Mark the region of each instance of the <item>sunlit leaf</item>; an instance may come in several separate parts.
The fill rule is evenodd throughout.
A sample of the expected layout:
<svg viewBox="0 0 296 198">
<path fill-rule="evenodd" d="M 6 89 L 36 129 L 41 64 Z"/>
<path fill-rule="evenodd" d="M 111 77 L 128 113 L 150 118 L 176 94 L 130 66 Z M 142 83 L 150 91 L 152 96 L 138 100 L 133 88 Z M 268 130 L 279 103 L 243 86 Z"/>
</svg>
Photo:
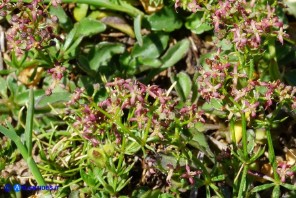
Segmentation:
<svg viewBox="0 0 296 198">
<path fill-rule="evenodd" d="M 76 21 L 79 21 L 86 17 L 88 10 L 88 6 L 89 8 L 88 4 L 76 4 L 76 5 L 73 11 L 73 14 Z"/>
</svg>

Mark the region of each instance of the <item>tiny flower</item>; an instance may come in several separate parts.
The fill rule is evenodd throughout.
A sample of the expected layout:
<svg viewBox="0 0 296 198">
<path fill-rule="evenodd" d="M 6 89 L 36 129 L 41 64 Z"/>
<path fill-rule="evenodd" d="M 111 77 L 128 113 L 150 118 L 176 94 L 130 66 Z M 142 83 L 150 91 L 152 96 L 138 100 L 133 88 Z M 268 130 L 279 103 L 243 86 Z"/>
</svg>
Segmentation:
<svg viewBox="0 0 296 198">
<path fill-rule="evenodd" d="M 186 178 L 188 179 L 190 184 L 192 185 L 196 182 L 194 182 L 194 177 L 201 174 L 201 171 L 199 170 L 195 171 L 191 171 L 190 168 L 190 167 L 187 163 L 186 166 L 186 173 L 182 174 L 181 178 L 182 176 L 182 178 Z"/>
</svg>

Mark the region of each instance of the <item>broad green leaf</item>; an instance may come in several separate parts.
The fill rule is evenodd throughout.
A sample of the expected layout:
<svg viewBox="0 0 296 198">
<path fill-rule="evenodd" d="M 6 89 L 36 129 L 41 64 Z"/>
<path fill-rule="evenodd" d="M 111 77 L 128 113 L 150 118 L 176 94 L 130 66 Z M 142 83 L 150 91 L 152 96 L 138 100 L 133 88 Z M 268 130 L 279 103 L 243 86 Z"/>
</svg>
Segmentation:
<svg viewBox="0 0 296 198">
<path fill-rule="evenodd" d="M 189 129 L 188 129 L 192 136 L 192 138 L 189 142 L 189 146 L 190 145 L 204 152 L 209 158 L 213 158 L 214 156 L 214 155 L 211 150 L 208 144 L 208 142 L 204 133 L 200 132 L 196 129 L 195 128 L 191 128 Z"/>
<path fill-rule="evenodd" d="M 49 103 L 51 105 L 58 103 L 62 103 L 67 102 L 70 100 L 70 96 L 71 94 L 67 92 L 55 92 L 48 96 L 45 95 L 41 97 L 36 101 L 36 106 L 35 106 L 38 110 L 38 108 L 47 107 Z"/>
<path fill-rule="evenodd" d="M 164 64 L 160 67 L 163 69 L 169 68 L 175 64 L 185 56 L 189 49 L 190 43 L 188 39 L 183 39 L 173 46 L 168 49 L 164 56 L 163 55 L 161 59 L 163 63 Z"/>
<path fill-rule="evenodd" d="M 176 156 L 175 156 L 168 154 L 169 155 L 160 154 L 161 157 L 160 162 L 160 166 L 161 164 L 162 168 L 166 169 L 168 168 L 167 165 L 169 164 L 173 166 L 174 167 L 178 166 L 176 165 L 185 166 L 186 164 L 186 159 L 182 158 L 177 159 Z"/>
<path fill-rule="evenodd" d="M 75 35 L 76 38 L 82 36 L 91 36 L 102 32 L 105 31 L 106 27 L 106 25 L 98 20 L 87 18 L 83 18 L 83 19 L 74 25 L 77 26 L 77 31 Z"/>
<path fill-rule="evenodd" d="M 63 47 L 64 57 L 66 59 L 70 59 L 71 55 L 73 56 L 76 49 L 84 37 L 89 36 L 91 36 L 102 32 L 106 30 L 106 25 L 98 20 L 93 19 L 89 18 L 83 18 L 83 19 L 75 24 L 74 27 L 67 36 Z M 69 55 L 70 53 L 70 57 L 68 57 Z"/>
<path fill-rule="evenodd" d="M 111 58 L 116 54 L 120 54 L 124 52 L 125 51 L 125 47 L 123 44 L 119 43 L 113 43 L 105 42 L 101 42 L 92 49 L 91 50 L 88 55 L 87 57 L 89 65 L 89 68 L 94 71 L 98 71 L 99 67 L 104 65 L 107 66 Z"/>
<path fill-rule="evenodd" d="M 88 6 L 89 8 L 88 4 L 79 4 L 81 3 L 77 4 L 76 5 L 73 11 L 73 14 L 76 21 L 79 21 L 86 17 L 88 10 Z"/>
<path fill-rule="evenodd" d="M 205 17 L 204 16 L 204 12 L 197 12 L 193 14 L 192 14 L 186 19 L 186 23 L 185 24 L 186 28 L 190 30 L 194 33 L 197 34 L 201 34 L 214 28 L 212 26 L 210 20 L 206 20 L 209 18 Z"/>
<path fill-rule="evenodd" d="M 139 43 L 137 43 L 133 48 L 131 54 L 131 56 L 135 58 L 137 57 L 153 59 L 153 58 L 157 58 L 163 53 L 166 48 L 168 44 L 169 37 L 167 34 L 157 33 L 153 33 L 143 37 L 143 44 L 141 47 Z"/>
<path fill-rule="evenodd" d="M 8 89 L 9 89 L 11 97 L 14 97 L 17 93 L 18 91 L 18 87 L 17 82 L 12 76 L 8 76 L 6 81 Z"/>
<path fill-rule="evenodd" d="M 25 91 L 17 94 L 14 100 L 15 102 L 16 103 L 21 106 L 25 105 L 28 101 L 29 97 L 29 90 L 27 90 Z M 34 93 L 35 98 L 38 98 L 45 94 L 45 91 L 43 90 L 38 89 L 40 90 L 35 90 Z"/>
<path fill-rule="evenodd" d="M 165 6 L 163 9 L 147 17 L 147 21 L 148 21 L 150 25 L 152 30 L 157 31 L 171 32 L 182 27 L 183 23 L 183 22 L 180 18 L 180 17 L 176 12 L 171 6 Z"/>
<path fill-rule="evenodd" d="M 71 31 L 70 30 L 73 26 L 73 24 L 71 20 L 65 12 L 63 8 L 60 6 L 56 6 L 58 7 L 51 6 L 50 9 L 50 14 L 57 17 L 58 18 L 58 22 L 61 27 L 67 31 Z"/>
<path fill-rule="evenodd" d="M 162 62 L 158 59 L 152 58 L 153 59 L 149 58 L 143 57 L 145 58 L 139 57 L 138 59 L 137 57 L 137 62 L 145 67 L 146 65 L 149 68 L 157 68 L 161 66 Z M 144 68 L 140 68 L 142 72 L 144 69 Z"/>
<path fill-rule="evenodd" d="M 181 72 L 174 77 L 174 79 L 177 83 L 175 87 L 176 91 L 183 101 L 187 101 L 186 100 L 189 96 L 191 90 L 192 84 L 190 77 L 185 72 Z"/>
<path fill-rule="evenodd" d="M 189 47 L 190 43 L 188 39 L 182 39 L 184 40 L 180 41 L 176 44 L 168 49 L 167 51 L 161 58 L 162 63 L 163 63 L 160 68 L 155 69 L 149 72 L 148 76 L 144 79 L 144 82 L 147 83 L 156 75 L 168 68 L 172 66 L 177 63 L 177 62 L 183 58 L 189 49 Z"/>
</svg>

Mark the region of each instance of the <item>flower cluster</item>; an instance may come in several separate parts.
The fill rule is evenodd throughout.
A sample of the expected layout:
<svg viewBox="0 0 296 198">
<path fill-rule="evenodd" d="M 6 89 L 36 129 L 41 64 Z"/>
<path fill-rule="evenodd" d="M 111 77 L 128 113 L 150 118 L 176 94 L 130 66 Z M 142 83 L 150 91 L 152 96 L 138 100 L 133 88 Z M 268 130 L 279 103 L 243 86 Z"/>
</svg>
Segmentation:
<svg viewBox="0 0 296 198">
<path fill-rule="evenodd" d="M 283 44 L 283 39 L 288 36 L 284 31 L 284 24 L 279 19 L 275 12 L 275 8 L 268 5 L 261 8 L 257 8 L 253 1 L 249 2 L 242 0 L 237 1 L 235 0 L 229 0 L 225 1 L 219 1 L 217 8 L 213 10 L 212 18 L 215 31 L 220 35 L 219 32 L 223 31 L 232 32 L 232 42 L 235 43 L 237 49 L 241 50 L 245 47 L 248 47 L 252 49 L 256 49 L 260 47 L 262 42 L 262 37 L 269 35 L 277 35 L 278 40 Z"/>
<path fill-rule="evenodd" d="M 279 80 L 270 82 L 263 82 L 259 80 L 249 80 L 245 86 L 241 86 L 239 82 L 247 79 L 247 75 L 243 74 L 238 74 L 236 66 L 219 59 L 222 58 L 217 56 L 212 60 L 206 60 L 210 67 L 209 71 L 203 68 L 199 68 L 199 77 L 197 78 L 198 90 L 201 97 L 207 101 L 214 99 L 218 99 L 224 103 L 224 110 L 230 111 L 229 118 L 235 115 L 239 116 L 242 112 L 254 117 L 261 111 L 263 112 L 275 105 L 280 104 L 287 105 L 294 109 L 296 108 L 296 87 L 286 85 Z"/>
<path fill-rule="evenodd" d="M 213 59 L 207 59 L 206 61 L 209 66 L 210 64 L 210 68 L 207 70 L 201 67 L 198 72 L 199 72 L 199 76 L 197 80 L 199 88 L 198 89 L 199 94 L 207 101 L 208 101 L 212 98 L 218 98 L 222 99 L 226 96 L 220 91 L 226 79 L 230 65 L 228 62 L 222 63 L 220 60 L 219 56 L 217 56 Z"/>
<path fill-rule="evenodd" d="M 203 113 L 199 110 L 195 104 L 181 108 L 177 108 L 178 101 L 174 100 L 162 89 L 155 85 L 147 86 L 137 81 L 129 79 L 126 80 L 122 79 L 115 79 L 115 81 L 107 83 L 106 87 L 109 91 L 110 97 L 91 107 L 88 105 L 84 105 L 82 115 L 77 116 L 75 125 L 82 127 L 83 132 L 90 138 L 90 132 L 94 134 L 96 130 L 102 133 L 107 130 L 112 131 L 115 135 L 117 140 L 120 139 L 118 131 L 119 127 L 113 124 L 123 119 L 125 125 L 136 130 L 147 130 L 150 132 L 150 136 L 157 136 L 162 139 L 165 138 L 165 134 L 169 132 L 172 125 L 177 119 L 181 123 L 186 123 L 185 126 L 193 124 L 198 121 L 203 121 Z M 102 114 L 103 110 L 106 114 Z"/>
<path fill-rule="evenodd" d="M 61 65 L 61 63 L 56 62 L 54 65 L 54 67 L 48 70 L 48 73 L 52 75 L 53 82 L 46 91 L 46 95 L 51 95 L 52 91 L 59 83 L 63 77 L 65 72 L 66 72 L 66 68 L 65 67 Z"/>
<path fill-rule="evenodd" d="M 16 51 L 17 54 L 21 54 L 25 51 L 32 49 L 41 49 L 45 47 L 50 45 L 54 45 L 53 39 L 55 38 L 59 39 L 57 35 L 54 32 L 53 28 L 53 24 L 57 22 L 57 17 L 53 16 L 49 17 L 50 15 L 47 7 L 43 4 L 41 0 L 34 0 L 29 4 L 23 3 L 20 1 L 15 4 L 10 3 L 10 5 L 7 0 L 1 4 L 0 8 L 2 7 L 0 14 L 3 16 L 7 15 L 11 15 L 10 23 L 11 25 L 6 34 L 7 43 L 9 51 Z"/>
<path fill-rule="evenodd" d="M 201 8 L 196 1 L 197 0 L 192 0 L 189 2 L 180 0 L 176 0 L 175 3 L 175 9 L 179 8 L 177 7 L 182 7 L 187 9 L 192 12 L 198 12 L 196 11 L 201 9 Z"/>
</svg>

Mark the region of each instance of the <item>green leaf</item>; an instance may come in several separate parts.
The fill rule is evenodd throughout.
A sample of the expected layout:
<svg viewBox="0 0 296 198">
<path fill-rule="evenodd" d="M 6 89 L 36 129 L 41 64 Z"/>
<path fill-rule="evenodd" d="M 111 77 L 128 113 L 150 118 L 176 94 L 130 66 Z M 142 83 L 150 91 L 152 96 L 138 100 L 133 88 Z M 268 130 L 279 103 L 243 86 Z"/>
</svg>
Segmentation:
<svg viewBox="0 0 296 198">
<path fill-rule="evenodd" d="M 232 42 L 228 39 L 224 39 L 218 43 L 218 47 L 222 47 L 220 48 L 224 51 L 231 50 L 233 46 Z"/>
<path fill-rule="evenodd" d="M 143 57 L 145 58 L 140 57 L 138 58 L 137 59 L 137 63 L 141 64 L 142 66 L 138 69 L 141 71 L 145 71 L 146 69 L 153 68 L 157 68 L 161 66 L 162 64 L 162 62 L 158 59 L 153 58 L 149 58 Z"/>
<path fill-rule="evenodd" d="M 204 133 L 200 132 L 196 129 L 195 128 L 191 128 L 189 129 L 188 129 L 192 137 L 193 138 L 189 141 L 189 145 L 190 145 L 204 152 L 209 158 L 213 158 L 214 156 L 214 155 L 211 150 L 208 144 L 208 142 Z"/>
<path fill-rule="evenodd" d="M 85 37 L 86 36 L 91 36 L 102 32 L 106 30 L 106 25 L 98 20 L 88 18 L 84 18 L 76 24 L 74 25 L 77 26 L 77 31 L 75 35 L 76 38 L 81 36 Z"/>
<path fill-rule="evenodd" d="M 222 117 L 226 116 L 226 114 L 223 110 L 222 100 L 218 99 L 211 99 L 210 102 L 207 102 L 202 105 L 202 110 L 207 111 L 205 112 L 210 112 L 214 114 Z"/>
<path fill-rule="evenodd" d="M 27 109 L 26 121 L 25 128 L 26 143 L 26 147 L 28 152 L 29 157 L 33 156 L 32 155 L 32 136 L 33 130 L 32 132 L 33 127 L 33 123 L 34 109 L 34 101 L 35 103 L 34 96 L 34 92 L 32 88 L 29 91 L 29 99 Z"/>
<path fill-rule="evenodd" d="M 208 18 L 204 17 L 204 12 L 197 12 L 195 13 L 190 15 L 186 20 L 185 27 L 190 30 L 194 33 L 197 34 L 201 34 L 214 28 L 212 26 L 210 20 L 206 20 L 210 18 Z"/>
<path fill-rule="evenodd" d="M 192 84 L 192 94 L 191 103 L 193 103 L 197 102 L 198 98 L 198 85 L 197 80 L 198 76 L 198 72 L 196 72 L 193 77 Z"/>
<path fill-rule="evenodd" d="M 67 92 L 55 92 L 48 96 L 45 95 L 38 99 L 38 101 L 36 101 L 36 109 L 46 107 L 48 106 L 48 104 L 52 105 L 58 103 L 63 103 L 69 101 L 70 99 L 71 94 Z"/>
<path fill-rule="evenodd" d="M 281 78 L 281 75 L 279 70 L 278 65 L 275 59 L 272 58 L 270 61 L 269 66 L 269 71 L 270 75 L 273 80 L 277 80 Z"/>
<path fill-rule="evenodd" d="M 190 43 L 188 39 L 182 39 L 184 40 L 180 41 L 176 44 L 168 49 L 166 53 L 161 57 L 161 60 L 163 63 L 161 67 L 157 69 L 151 70 L 147 76 L 144 80 L 145 83 L 147 83 L 156 75 L 163 71 L 169 67 L 173 66 L 176 63 L 183 58 L 183 57 L 187 52 L 189 48 Z"/>
<path fill-rule="evenodd" d="M 151 58 L 149 59 L 157 58 L 163 53 L 166 48 L 168 44 L 169 37 L 167 34 L 159 33 L 153 33 L 143 37 L 143 43 L 142 47 L 139 43 L 135 44 L 132 50 L 131 55 L 134 58 L 138 57 L 145 58 Z"/>
<path fill-rule="evenodd" d="M 141 146 L 138 142 L 134 141 L 133 142 L 128 144 L 125 149 L 125 154 L 129 155 L 133 155 L 138 152 L 141 148 Z"/>
<path fill-rule="evenodd" d="M 138 42 L 139 46 L 143 46 L 143 40 L 141 32 L 142 19 L 142 15 L 137 15 L 134 20 L 134 30 L 136 38 Z"/>
<path fill-rule="evenodd" d="M 80 169 L 80 175 L 83 180 L 88 186 L 92 187 L 96 185 L 96 181 L 92 174 L 88 174 L 82 169 Z"/>
<path fill-rule="evenodd" d="M 129 178 L 129 179 L 125 181 L 124 179 L 121 180 L 118 185 L 116 189 L 117 192 L 121 191 L 131 180 L 133 178 Z"/>
<path fill-rule="evenodd" d="M 67 31 L 71 31 L 70 30 L 73 26 L 73 24 L 71 20 L 65 12 L 63 8 L 60 6 L 56 6 L 58 7 L 51 6 L 50 9 L 50 14 L 57 17 L 58 19 L 59 25 L 64 29 Z"/>
<path fill-rule="evenodd" d="M 144 198 L 159 198 L 161 195 L 162 194 L 160 190 L 158 189 L 156 190 L 149 190 L 139 196 L 139 197 Z"/>
<path fill-rule="evenodd" d="M 83 18 L 83 19 L 75 24 L 74 27 L 67 36 L 65 42 L 64 47 L 63 45 L 63 50 L 65 54 L 70 53 L 70 51 L 73 51 L 79 45 L 83 38 L 87 36 L 91 36 L 102 32 L 106 30 L 106 25 L 98 20 L 93 19 L 89 18 Z M 72 47 L 71 45 L 72 43 Z"/>
<path fill-rule="evenodd" d="M 270 197 L 275 198 L 279 198 L 281 193 L 280 188 L 280 186 L 279 185 L 275 185 L 273 191 L 272 192 L 272 196 Z"/>
<path fill-rule="evenodd" d="M 28 101 L 29 97 L 29 90 L 26 90 L 26 91 L 19 93 L 18 93 L 14 99 L 14 102 L 19 105 L 21 106 L 25 105 Z M 34 90 L 34 94 L 35 98 L 38 98 L 44 95 L 46 93 L 44 92 L 46 91 L 42 90 L 38 89 L 40 90 Z"/>
<path fill-rule="evenodd" d="M 176 90 L 179 96 L 185 102 L 187 98 L 188 98 L 192 87 L 192 83 L 190 78 L 187 73 L 183 72 L 180 72 L 174 79 L 177 83 L 175 87 Z"/>
<path fill-rule="evenodd" d="M 76 21 L 79 21 L 86 17 L 88 10 L 88 6 L 89 8 L 88 4 L 76 4 L 76 5 L 73 11 L 73 14 Z"/>
<path fill-rule="evenodd" d="M 62 51 L 65 51 L 69 48 L 71 44 L 74 40 L 77 30 L 77 26 L 78 25 L 74 26 L 74 28 L 68 33 L 66 37 L 65 42 L 62 49 L 64 50 Z"/>
<path fill-rule="evenodd" d="M 0 89 L 0 94 L 1 98 L 6 98 L 7 96 L 7 87 L 6 80 L 2 77 L 0 75 L 0 86 L 1 84 Z"/>
<path fill-rule="evenodd" d="M 85 63 L 89 64 L 88 66 L 90 70 L 97 71 L 102 66 L 107 66 L 111 58 L 116 54 L 120 54 L 124 52 L 125 51 L 125 47 L 123 44 L 119 43 L 112 43 L 106 42 L 102 42 L 92 48 L 87 57 L 87 60 L 89 60 L 83 63 Z M 83 62 L 81 61 L 80 61 L 81 65 Z"/>
<path fill-rule="evenodd" d="M 225 180 L 225 175 L 223 174 L 221 175 L 215 176 L 211 178 L 212 183 L 213 182 L 216 182 Z"/>
<path fill-rule="evenodd" d="M 285 3 L 287 6 L 287 10 L 289 13 L 290 14 L 294 16 L 295 18 L 296 16 L 296 2 L 293 0 L 286 0 Z"/>
<path fill-rule="evenodd" d="M 161 69 L 165 69 L 170 67 L 174 65 L 176 63 L 183 58 L 188 51 L 189 49 L 190 43 L 188 39 L 183 39 L 173 46 L 168 49 L 164 56 L 163 55 L 161 59 L 163 63 L 163 64 L 161 67 Z"/>
<path fill-rule="evenodd" d="M 18 87 L 17 82 L 12 76 L 8 76 L 7 79 L 7 86 L 10 92 L 10 97 L 15 97 L 13 96 L 17 95 L 18 91 Z"/>
<path fill-rule="evenodd" d="M 151 15 L 146 18 L 153 31 L 158 31 L 171 32 L 182 27 L 183 23 L 179 16 L 174 9 L 170 6 L 165 6 L 163 9 Z"/>
<path fill-rule="evenodd" d="M 285 183 L 281 184 L 281 186 L 285 187 L 287 189 L 291 190 L 292 191 L 296 191 L 296 186 L 291 184 Z"/>
</svg>

